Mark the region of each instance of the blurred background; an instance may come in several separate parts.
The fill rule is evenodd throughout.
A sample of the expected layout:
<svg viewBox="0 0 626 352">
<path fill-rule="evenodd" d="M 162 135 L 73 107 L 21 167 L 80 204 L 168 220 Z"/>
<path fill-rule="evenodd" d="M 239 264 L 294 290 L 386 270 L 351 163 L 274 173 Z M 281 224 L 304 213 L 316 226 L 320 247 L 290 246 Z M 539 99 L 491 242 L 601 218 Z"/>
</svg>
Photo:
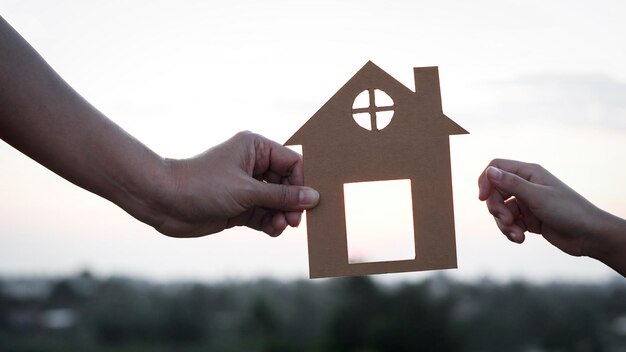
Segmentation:
<svg viewBox="0 0 626 352">
<path fill-rule="evenodd" d="M 454 270 L 386 275 L 368 278 L 309 281 L 305 226 L 290 230 L 274 239 L 241 227 L 200 239 L 169 239 L 135 220 L 109 202 L 72 185 L 0 141 L 0 350 L 122 350 L 153 349 L 273 350 L 400 351 L 432 346 L 431 350 L 618 351 L 626 332 L 623 278 L 592 259 L 568 257 L 532 234 L 523 245 L 512 244 L 500 234 L 483 204 L 477 200 L 476 178 L 493 157 L 539 162 L 601 208 L 626 218 L 626 68 L 625 23 L 626 3 L 618 1 L 435 1 L 227 1 L 0 1 L 0 12 L 83 97 L 162 156 L 180 158 L 193 156 L 243 130 L 251 130 L 283 143 L 370 59 L 409 88 L 414 88 L 412 67 L 439 66 L 444 113 L 472 133 L 450 138 L 459 269 Z"/>
<path fill-rule="evenodd" d="M 497 283 L 486 279 L 466 283 L 435 275 L 420 281 L 383 285 L 368 277 L 340 278 L 323 281 L 300 280 L 296 281 L 257 280 L 205 284 L 196 282 L 159 284 L 119 277 L 99 279 L 85 272 L 73 276 L 53 279 L 3 280 L 0 293 L 0 347 L 4 351 L 311 351 L 397 352 L 426 351 L 623 351 L 626 344 L 626 284 L 621 280 L 603 284 L 530 284 L 526 282 Z"/>
</svg>

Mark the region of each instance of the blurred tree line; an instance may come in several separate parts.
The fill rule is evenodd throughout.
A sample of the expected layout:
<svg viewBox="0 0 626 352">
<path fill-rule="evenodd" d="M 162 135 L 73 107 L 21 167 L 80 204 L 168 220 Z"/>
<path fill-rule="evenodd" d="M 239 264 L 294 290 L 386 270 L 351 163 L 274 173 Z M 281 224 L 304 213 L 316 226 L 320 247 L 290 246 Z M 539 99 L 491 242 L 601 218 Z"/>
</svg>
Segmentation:
<svg viewBox="0 0 626 352">
<path fill-rule="evenodd" d="M 626 285 L 620 281 L 603 285 L 560 284 L 536 285 L 520 282 L 497 284 L 486 280 L 472 283 L 455 282 L 439 275 L 417 283 L 382 285 L 368 277 L 342 278 L 328 280 L 284 282 L 264 280 L 255 282 L 158 284 L 123 278 L 101 279 L 85 273 L 72 277 L 49 279 L 0 279 L 0 351 L 302 351 L 339 351 L 372 352 L 395 351 L 626 351 Z"/>
</svg>

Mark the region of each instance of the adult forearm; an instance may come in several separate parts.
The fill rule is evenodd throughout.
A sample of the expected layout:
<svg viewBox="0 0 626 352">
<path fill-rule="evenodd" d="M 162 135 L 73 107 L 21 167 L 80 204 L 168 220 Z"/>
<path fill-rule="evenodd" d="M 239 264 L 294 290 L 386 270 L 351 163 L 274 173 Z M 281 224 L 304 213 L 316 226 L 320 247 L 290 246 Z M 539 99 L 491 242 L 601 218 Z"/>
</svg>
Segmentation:
<svg viewBox="0 0 626 352">
<path fill-rule="evenodd" d="M 124 131 L 77 94 L 7 22 L 0 18 L 0 138 L 54 172 L 83 188 L 109 199 L 142 221 L 153 224 L 158 221 L 158 214 L 151 211 L 158 196 L 158 190 L 168 186 L 157 184 L 167 182 L 167 177 L 162 177 L 167 171 L 163 159 Z"/>
</svg>

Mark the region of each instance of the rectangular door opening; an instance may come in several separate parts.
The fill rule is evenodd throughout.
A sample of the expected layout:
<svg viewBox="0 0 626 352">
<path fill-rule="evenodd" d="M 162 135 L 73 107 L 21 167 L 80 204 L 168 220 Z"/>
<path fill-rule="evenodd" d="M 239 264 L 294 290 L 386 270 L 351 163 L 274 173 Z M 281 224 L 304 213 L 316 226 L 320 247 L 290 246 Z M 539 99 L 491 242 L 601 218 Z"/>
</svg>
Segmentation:
<svg viewBox="0 0 626 352">
<path fill-rule="evenodd" d="M 415 247 L 411 183 L 409 179 L 398 180 L 349 183 L 344 184 L 344 202 L 345 206 L 348 259 L 349 264 L 386 261 L 409 260 L 415 259 Z"/>
</svg>

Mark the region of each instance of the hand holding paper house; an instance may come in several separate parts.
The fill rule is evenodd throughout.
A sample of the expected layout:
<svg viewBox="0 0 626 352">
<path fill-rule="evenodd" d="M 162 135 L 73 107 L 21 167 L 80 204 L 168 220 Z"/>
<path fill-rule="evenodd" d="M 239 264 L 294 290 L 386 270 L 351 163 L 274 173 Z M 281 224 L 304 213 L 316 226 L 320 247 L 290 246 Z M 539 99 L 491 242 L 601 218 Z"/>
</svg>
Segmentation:
<svg viewBox="0 0 626 352">
<path fill-rule="evenodd" d="M 307 212 L 307 222 L 310 278 L 453 268 L 457 266 L 452 198 L 449 135 L 469 133 L 443 114 L 437 67 L 414 68 L 415 92 L 404 86 L 373 63 L 369 61 L 315 114 L 287 141 L 285 145 L 302 145 L 305 184 L 318 190 L 321 196 L 319 206 Z M 348 183 L 410 179 L 412 197 L 415 250 L 415 259 L 349 264 L 348 257 L 343 186 Z M 393 100 L 392 104 L 376 105 L 376 91 L 385 92 Z M 352 106 L 359 94 L 366 94 L 370 103 L 362 107 Z"/>
</svg>

